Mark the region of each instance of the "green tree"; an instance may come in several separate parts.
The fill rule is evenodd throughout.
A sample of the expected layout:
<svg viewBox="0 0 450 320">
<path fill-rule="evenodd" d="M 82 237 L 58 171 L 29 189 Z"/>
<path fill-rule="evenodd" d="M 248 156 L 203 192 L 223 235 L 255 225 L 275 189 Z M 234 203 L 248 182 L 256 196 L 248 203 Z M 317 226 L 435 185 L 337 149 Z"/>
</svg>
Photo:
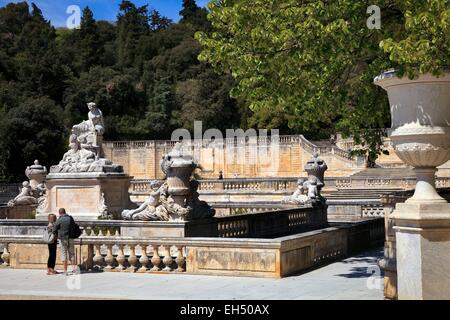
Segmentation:
<svg viewBox="0 0 450 320">
<path fill-rule="evenodd" d="M 102 43 L 100 42 L 100 38 L 97 25 L 92 12 L 89 7 L 85 7 L 82 14 L 79 32 L 79 40 L 78 45 L 79 51 L 78 55 L 80 59 L 80 70 L 85 71 L 89 70 L 90 67 L 100 64 L 101 58 L 103 54 L 104 49 Z"/>
<path fill-rule="evenodd" d="M 118 62 L 121 67 L 129 67 L 133 65 L 136 59 L 136 49 L 142 36 L 147 35 L 150 30 L 147 5 L 140 7 L 136 7 L 131 1 L 123 0 L 120 4 L 120 12 L 117 18 L 117 38 Z"/>
<path fill-rule="evenodd" d="M 181 17 L 180 23 L 185 24 L 189 24 L 201 30 L 210 30 L 210 25 L 206 17 L 208 13 L 206 9 L 198 7 L 198 6 L 195 0 L 183 0 L 182 9 L 179 13 Z"/>
<path fill-rule="evenodd" d="M 23 171 L 36 157 L 47 166 L 58 163 L 67 147 L 67 137 L 73 125 L 85 119 L 88 113 L 86 102 L 95 101 L 103 111 L 106 127 L 105 140 L 121 140 L 168 139 L 172 131 L 180 126 L 191 128 L 194 120 L 202 120 L 206 126 L 222 129 L 250 125 L 251 112 L 243 101 L 230 98 L 228 92 L 235 82 L 231 76 L 215 74 L 211 66 L 197 60 L 201 47 L 194 37 L 196 31 L 208 31 L 210 27 L 205 9 L 197 6 L 194 1 L 186 2 L 186 18 L 175 24 L 155 10 L 148 11 L 146 6 L 138 7 L 130 1 L 121 1 L 118 22 L 97 21 L 89 8 L 84 9 L 80 29 L 55 28 L 44 18 L 40 9 L 25 2 L 8 4 L 0 9 L 0 180 L 17 181 L 24 180 Z"/>
<path fill-rule="evenodd" d="M 438 0 L 416 1 L 408 0 L 403 2 L 402 9 L 405 13 L 405 33 L 403 33 L 401 39 L 395 39 L 391 37 L 381 42 L 380 45 L 386 52 L 390 54 L 390 60 L 394 63 L 400 74 L 407 72 L 408 76 L 415 77 L 419 73 L 425 73 L 430 72 L 436 75 L 440 74 L 443 66 L 448 66 L 450 59 L 450 0 Z"/>
<path fill-rule="evenodd" d="M 28 98 L 21 102 L 17 107 L 12 109 L 7 112 L 0 113 L 2 116 L 0 120 L 0 148 L 2 151 L 0 154 L 0 176 L 3 180 L 8 181 L 20 179 L 25 179 L 24 174 L 24 164 L 32 164 L 35 159 L 39 159 L 41 163 L 47 166 L 58 163 L 65 147 L 64 138 L 66 131 L 63 124 L 62 111 L 52 100 L 46 97 L 41 97 L 37 98 Z"/>
<path fill-rule="evenodd" d="M 347 135 L 353 134 L 357 142 L 369 146 L 371 158 L 375 156 L 381 143 L 380 135 L 373 129 L 389 127 L 390 115 L 386 96 L 381 89 L 373 85 L 373 78 L 385 70 L 404 62 L 400 59 L 424 59 L 427 63 L 433 56 L 436 68 L 448 62 L 448 37 L 440 37 L 448 33 L 448 13 L 444 9 L 448 8 L 448 0 L 410 1 L 406 1 L 385 0 L 377 2 L 382 14 L 382 29 L 372 29 L 367 26 L 367 2 L 349 0 L 331 1 L 259 0 L 212 0 L 209 5 L 211 22 L 215 32 L 208 33 L 200 32 L 196 35 L 204 49 L 199 56 L 200 60 L 211 63 L 217 71 L 231 74 L 237 82 L 230 94 L 248 102 L 255 115 L 253 119 L 267 121 L 269 114 L 279 113 L 277 123 L 288 121 L 289 127 L 301 132 L 340 131 Z M 403 56 L 396 53 L 402 47 L 418 47 L 424 38 L 430 42 L 430 55 L 422 56 L 423 51 L 412 56 L 408 50 L 403 50 Z M 405 8 L 415 7 L 426 12 L 423 16 L 412 13 L 416 22 L 412 23 Z M 420 31 L 419 22 L 427 20 L 430 25 Z M 405 34 L 409 36 L 402 42 L 394 42 Z M 389 54 L 378 48 L 381 41 Z"/>
</svg>

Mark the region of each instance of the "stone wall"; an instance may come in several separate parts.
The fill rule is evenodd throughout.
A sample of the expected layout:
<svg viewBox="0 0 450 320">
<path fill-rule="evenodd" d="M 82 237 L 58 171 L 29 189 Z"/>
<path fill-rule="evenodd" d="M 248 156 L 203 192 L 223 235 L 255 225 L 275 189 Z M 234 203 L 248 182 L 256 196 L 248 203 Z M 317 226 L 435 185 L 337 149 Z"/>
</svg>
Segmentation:
<svg viewBox="0 0 450 320">
<path fill-rule="evenodd" d="M 303 174 L 306 162 L 311 159 L 314 152 L 319 152 L 321 157 L 328 165 L 327 175 L 335 177 L 348 176 L 365 168 L 365 159 L 358 157 L 353 157 L 347 152 L 335 146 L 318 146 L 306 140 L 303 136 L 281 136 L 278 144 L 274 147 L 268 139 L 258 139 L 255 143 L 224 140 L 207 144 L 195 141 L 191 143 L 192 156 L 202 166 L 202 170 L 197 172 L 201 178 L 218 178 L 221 170 L 225 178 L 246 177 L 296 177 Z M 169 152 L 175 144 L 173 141 L 130 141 L 126 142 L 103 142 L 103 155 L 115 163 L 122 165 L 125 172 L 137 179 L 160 179 L 164 176 L 160 168 L 159 163 L 163 155 Z"/>
<path fill-rule="evenodd" d="M 34 219 L 36 214 L 36 210 L 37 206 L 35 205 L 25 205 L 9 207 L 5 205 L 1 205 L 0 208 L 0 219 Z"/>
</svg>

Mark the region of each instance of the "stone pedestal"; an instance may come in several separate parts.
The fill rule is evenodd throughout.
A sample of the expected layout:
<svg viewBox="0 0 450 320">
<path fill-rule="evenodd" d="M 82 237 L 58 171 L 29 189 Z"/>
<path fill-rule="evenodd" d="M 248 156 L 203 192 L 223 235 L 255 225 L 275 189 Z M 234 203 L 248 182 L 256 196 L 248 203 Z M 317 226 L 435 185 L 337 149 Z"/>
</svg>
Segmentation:
<svg viewBox="0 0 450 320">
<path fill-rule="evenodd" d="M 130 201 L 128 191 L 132 177 L 122 173 L 91 173 L 52 173 L 48 175 L 46 181 L 47 193 L 45 206 L 40 210 L 36 217 L 38 219 L 47 219 L 47 215 L 51 213 L 57 214 L 59 208 L 65 208 L 68 214 L 72 215 L 75 219 L 86 220 L 97 219 L 105 214 L 115 215 L 119 216 L 123 208 L 129 208 L 133 205 Z"/>
<path fill-rule="evenodd" d="M 159 237 L 163 238 L 202 237 L 218 237 L 217 219 L 212 218 L 210 219 L 206 219 L 194 221 L 127 221 L 123 223 L 124 225 L 120 227 L 121 232 L 121 236 L 127 237 L 144 238 L 157 238 Z"/>
<path fill-rule="evenodd" d="M 450 203 L 407 203 L 397 204 L 393 217 L 395 224 L 397 248 L 398 288 L 398 298 L 403 300 L 408 299 L 450 299 Z"/>
</svg>

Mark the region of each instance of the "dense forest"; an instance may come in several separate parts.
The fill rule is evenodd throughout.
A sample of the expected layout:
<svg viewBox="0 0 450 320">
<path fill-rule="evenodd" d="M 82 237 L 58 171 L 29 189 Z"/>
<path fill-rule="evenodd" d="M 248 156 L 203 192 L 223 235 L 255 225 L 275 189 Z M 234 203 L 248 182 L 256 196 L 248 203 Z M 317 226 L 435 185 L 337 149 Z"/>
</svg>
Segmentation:
<svg viewBox="0 0 450 320">
<path fill-rule="evenodd" d="M 46 166 L 57 163 L 66 149 L 69 128 L 87 117 L 87 102 L 95 101 L 105 116 L 106 140 L 170 139 L 172 130 L 182 127 L 192 130 L 194 120 L 203 120 L 203 128 L 247 128 L 255 125 L 255 120 L 246 105 L 231 98 L 229 92 L 234 82 L 230 75 L 217 75 L 208 64 L 199 62 L 197 58 L 202 48 L 193 36 L 198 31 L 210 32 L 211 26 L 207 19 L 207 9 L 198 7 L 194 0 L 183 0 L 180 22 L 175 23 L 147 6 L 138 7 L 129 1 L 121 1 L 117 22 L 96 21 L 92 11 L 87 7 L 83 9 L 80 29 L 54 28 L 35 4 L 12 3 L 0 8 L 0 181 L 17 181 L 23 178 L 23 170 L 37 158 Z M 283 123 L 275 123 L 278 128 Z"/>
</svg>

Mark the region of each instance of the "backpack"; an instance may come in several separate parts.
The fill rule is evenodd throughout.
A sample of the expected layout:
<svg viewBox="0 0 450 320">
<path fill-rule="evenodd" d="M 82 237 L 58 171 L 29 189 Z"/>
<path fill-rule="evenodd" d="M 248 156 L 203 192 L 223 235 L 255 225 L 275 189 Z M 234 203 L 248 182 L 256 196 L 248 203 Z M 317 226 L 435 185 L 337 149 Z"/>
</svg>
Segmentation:
<svg viewBox="0 0 450 320">
<path fill-rule="evenodd" d="M 78 224 L 76 223 L 75 222 L 72 216 L 70 216 L 70 221 L 69 234 L 69 238 L 71 239 L 75 239 L 80 237 L 82 233 L 82 232 Z"/>
<path fill-rule="evenodd" d="M 54 243 L 55 239 L 55 235 L 52 231 L 52 229 L 49 229 L 47 226 L 43 234 L 43 241 L 48 244 L 50 244 Z"/>
</svg>

